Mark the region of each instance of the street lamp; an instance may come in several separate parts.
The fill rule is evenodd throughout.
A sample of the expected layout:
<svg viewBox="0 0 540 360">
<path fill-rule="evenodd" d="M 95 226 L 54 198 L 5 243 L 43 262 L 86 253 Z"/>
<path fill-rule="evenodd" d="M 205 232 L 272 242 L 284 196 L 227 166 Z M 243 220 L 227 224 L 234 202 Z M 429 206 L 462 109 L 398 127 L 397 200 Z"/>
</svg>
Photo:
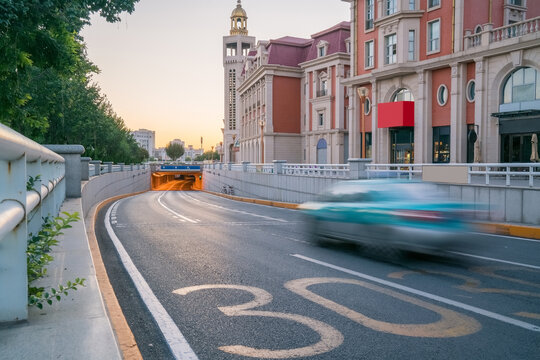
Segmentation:
<svg viewBox="0 0 540 360">
<path fill-rule="evenodd" d="M 219 153 L 220 158 L 220 162 L 223 162 L 223 159 L 222 159 L 224 151 L 223 150 L 223 142 L 220 142 L 220 155 Z"/>
<path fill-rule="evenodd" d="M 358 89 L 357 87 L 357 92 L 360 99 L 361 105 L 361 128 L 362 140 L 361 138 L 362 144 L 362 151 L 361 158 L 365 158 L 366 152 L 365 131 L 365 103 L 366 97 L 368 93 L 368 89 L 365 87 L 359 87 Z"/>
<path fill-rule="evenodd" d="M 264 127 L 266 122 L 264 120 L 260 120 L 259 124 L 261 128 L 260 134 L 261 150 L 261 163 L 264 163 Z"/>
<path fill-rule="evenodd" d="M 213 155 L 214 151 L 213 153 L 214 147 L 215 146 L 211 146 L 211 160 L 213 164 Z"/>
</svg>

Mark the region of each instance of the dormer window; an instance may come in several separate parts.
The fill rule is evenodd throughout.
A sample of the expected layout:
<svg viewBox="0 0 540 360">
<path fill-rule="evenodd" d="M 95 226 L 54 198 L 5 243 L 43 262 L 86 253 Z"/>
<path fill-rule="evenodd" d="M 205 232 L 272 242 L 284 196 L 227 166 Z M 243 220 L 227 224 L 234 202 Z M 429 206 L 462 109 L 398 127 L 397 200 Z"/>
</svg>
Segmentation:
<svg viewBox="0 0 540 360">
<path fill-rule="evenodd" d="M 317 46 L 318 50 L 318 57 L 323 57 L 327 55 L 328 46 L 328 42 L 326 41 L 320 41 Z"/>
<path fill-rule="evenodd" d="M 348 38 L 345 40 L 346 52 L 350 54 L 351 52 L 351 40 L 352 39 Z"/>
</svg>

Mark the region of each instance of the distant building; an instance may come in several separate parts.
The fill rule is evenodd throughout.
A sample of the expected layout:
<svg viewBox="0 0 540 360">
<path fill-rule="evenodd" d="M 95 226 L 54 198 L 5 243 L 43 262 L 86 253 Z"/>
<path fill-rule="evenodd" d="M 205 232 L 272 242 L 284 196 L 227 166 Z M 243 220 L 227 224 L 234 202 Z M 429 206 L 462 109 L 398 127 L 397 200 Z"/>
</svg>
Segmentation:
<svg viewBox="0 0 540 360">
<path fill-rule="evenodd" d="M 140 130 L 132 131 L 131 133 L 136 142 L 140 145 L 139 146 L 147 150 L 150 157 L 155 157 L 155 131 L 144 129 L 138 129 Z"/>
<path fill-rule="evenodd" d="M 186 161 L 187 158 L 189 158 L 193 161 L 198 156 L 202 155 L 204 152 L 204 150 L 202 149 L 195 149 L 192 144 L 187 146 L 189 147 L 185 148 L 185 152 L 183 156 L 181 158 L 182 161 Z"/>
<path fill-rule="evenodd" d="M 160 161 L 164 161 L 171 160 L 167 155 L 164 147 L 159 147 L 161 148 L 156 149 L 154 155 L 154 157 L 158 159 Z"/>
</svg>

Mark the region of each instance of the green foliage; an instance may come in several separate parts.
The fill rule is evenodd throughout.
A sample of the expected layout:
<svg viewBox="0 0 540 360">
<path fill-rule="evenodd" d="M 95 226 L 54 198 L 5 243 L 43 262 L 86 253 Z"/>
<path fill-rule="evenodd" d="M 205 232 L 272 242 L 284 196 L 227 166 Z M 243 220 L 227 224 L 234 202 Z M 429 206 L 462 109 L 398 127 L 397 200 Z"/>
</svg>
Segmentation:
<svg viewBox="0 0 540 360">
<path fill-rule="evenodd" d="M 71 227 L 70 223 L 80 220 L 79 213 L 70 214 L 63 211 L 64 217 L 60 216 L 50 219 L 46 218 L 43 226 L 36 236 L 31 236 L 28 242 L 27 251 L 28 298 L 28 304 L 31 306 L 36 306 L 41 309 L 44 303 L 51 305 L 54 299 L 60 301 L 62 296 L 67 296 L 69 290 L 77 290 L 77 286 L 85 286 L 84 279 L 78 278 L 73 281 L 68 281 L 65 286 L 60 284 L 57 288 L 50 288 L 47 292 L 45 288 L 32 286 L 33 282 L 45 276 L 47 272 L 46 266 L 54 259 L 49 253 L 52 247 L 58 244 L 57 237 L 63 234 L 62 230 L 66 229 Z"/>
<path fill-rule="evenodd" d="M 80 34 L 83 27 L 88 24 L 92 14 L 98 13 L 109 22 L 119 21 L 119 14 L 124 11 L 133 12 L 136 0 L 0 0 L 0 121 L 26 136 L 40 143 L 81 144 L 88 150 L 84 155 L 107 161 L 131 163 L 145 160 L 135 141 L 131 136 L 122 119 L 115 114 L 111 106 L 98 87 L 91 82 L 92 75 L 100 70 L 86 58 L 84 41 Z"/>
<path fill-rule="evenodd" d="M 179 158 L 184 154 L 184 147 L 180 144 L 171 142 L 166 146 L 165 150 L 167 155 L 168 156 L 174 161 Z"/>
<path fill-rule="evenodd" d="M 34 188 L 36 182 L 40 180 L 41 176 L 42 175 L 38 175 L 35 177 L 29 176 L 29 178 L 26 185 L 26 190 L 28 191 L 35 190 L 39 192 L 38 190 Z"/>
<path fill-rule="evenodd" d="M 220 158 L 219 154 L 218 152 L 214 152 L 208 151 L 200 155 L 198 155 L 195 159 L 195 161 L 216 160 L 219 160 Z"/>
</svg>

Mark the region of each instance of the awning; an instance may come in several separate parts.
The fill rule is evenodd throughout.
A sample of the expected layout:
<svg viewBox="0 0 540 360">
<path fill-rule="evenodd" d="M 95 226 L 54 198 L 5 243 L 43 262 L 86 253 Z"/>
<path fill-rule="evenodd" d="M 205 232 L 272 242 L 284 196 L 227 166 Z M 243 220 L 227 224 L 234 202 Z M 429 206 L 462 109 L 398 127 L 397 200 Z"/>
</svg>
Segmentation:
<svg viewBox="0 0 540 360">
<path fill-rule="evenodd" d="M 499 118 L 499 134 L 509 134 L 532 133 L 540 132 L 540 110 L 531 109 L 531 110 L 514 111 L 506 112 L 492 113 L 491 116 Z"/>
<path fill-rule="evenodd" d="M 405 127 L 414 127 L 414 101 L 402 101 L 398 102 L 382 103 L 378 104 L 378 128 Z"/>
</svg>

